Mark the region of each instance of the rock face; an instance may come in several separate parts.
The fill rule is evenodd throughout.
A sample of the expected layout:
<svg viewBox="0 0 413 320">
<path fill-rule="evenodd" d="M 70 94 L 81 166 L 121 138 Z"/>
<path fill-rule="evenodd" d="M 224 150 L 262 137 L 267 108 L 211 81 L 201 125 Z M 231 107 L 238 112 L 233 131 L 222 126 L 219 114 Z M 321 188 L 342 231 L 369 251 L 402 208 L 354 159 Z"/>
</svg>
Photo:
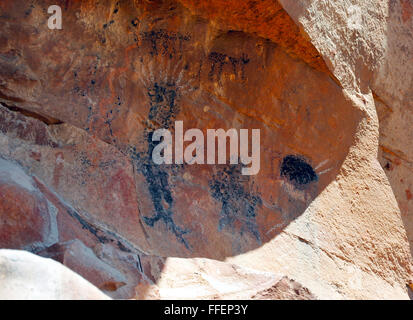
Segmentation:
<svg viewBox="0 0 413 320">
<path fill-rule="evenodd" d="M 193 259 L 171 258 L 166 262 L 161 277 L 158 279 L 156 287 L 149 288 L 146 294 L 150 297 L 155 297 L 163 299 L 199 299 L 276 299 L 304 300 L 317 299 L 308 289 L 288 277 L 272 273 L 259 271 L 242 267 L 228 263 L 213 260 L 197 258 Z"/>
<path fill-rule="evenodd" d="M 90 283 L 69 269 L 53 260 L 40 257 L 25 251 L 1 249 L 0 252 L 0 299 L 5 300 L 23 299 L 26 300 L 83 300 L 87 299 L 94 300 L 105 300 L 110 298 Z"/>
<path fill-rule="evenodd" d="M 244 298 L 303 299 L 408 298 L 408 286 L 412 278 L 412 194 L 409 161 L 413 161 L 410 134 L 413 74 L 409 63 L 413 49 L 413 25 L 409 1 L 320 1 L 194 1 L 190 0 L 128 1 L 66 1 L 62 6 L 63 30 L 47 28 L 47 1 L 1 1 L 0 6 L 0 180 L 0 247 L 22 249 L 59 261 L 114 298 Z M 208 128 L 260 129 L 261 167 L 257 175 L 246 176 L 241 173 L 242 165 L 155 165 L 152 160 L 154 130 L 164 127 L 176 133 L 175 121 L 183 121 L 184 129 L 199 128 L 205 135 Z"/>
<path fill-rule="evenodd" d="M 50 245 L 57 241 L 57 230 L 55 212 L 40 191 L 35 187 L 34 182 L 21 168 L 0 158 L 0 205 L 2 216 L 2 223 L 0 226 L 0 246 L 3 248 L 10 248 L 34 250 L 37 248 Z"/>
</svg>

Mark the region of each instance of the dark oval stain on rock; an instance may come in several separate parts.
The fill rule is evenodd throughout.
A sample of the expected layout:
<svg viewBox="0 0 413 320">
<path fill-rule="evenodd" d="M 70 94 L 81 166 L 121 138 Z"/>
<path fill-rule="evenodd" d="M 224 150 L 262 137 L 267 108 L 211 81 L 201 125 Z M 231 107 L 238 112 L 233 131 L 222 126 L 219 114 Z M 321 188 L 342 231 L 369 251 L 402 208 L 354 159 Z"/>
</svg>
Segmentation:
<svg viewBox="0 0 413 320">
<path fill-rule="evenodd" d="M 299 186 L 302 186 L 318 180 L 318 177 L 311 165 L 310 165 L 301 157 L 293 155 L 288 155 L 283 159 L 280 170 L 280 175 L 287 178 L 290 181 Z"/>
</svg>

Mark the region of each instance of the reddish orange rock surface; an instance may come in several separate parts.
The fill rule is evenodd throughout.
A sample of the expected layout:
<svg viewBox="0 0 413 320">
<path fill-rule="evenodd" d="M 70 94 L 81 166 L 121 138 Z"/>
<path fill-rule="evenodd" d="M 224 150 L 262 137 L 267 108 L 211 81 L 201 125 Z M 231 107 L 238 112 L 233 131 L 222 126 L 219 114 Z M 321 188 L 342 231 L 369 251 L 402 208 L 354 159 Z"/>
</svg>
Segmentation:
<svg viewBox="0 0 413 320">
<path fill-rule="evenodd" d="M 43 139 L 54 141 L 57 147 L 44 149 L 40 161 L 27 157 L 26 167 L 38 167 L 35 172 L 72 205 L 80 208 L 145 251 L 154 254 L 190 257 L 201 256 L 220 259 L 256 248 L 272 238 L 303 212 L 308 205 L 329 182 L 337 171 L 352 141 L 352 135 L 343 134 L 355 130 L 359 115 L 328 75 L 310 67 L 302 61 L 291 57 L 284 50 L 299 44 L 313 48 L 301 38 L 297 41 L 296 27 L 279 6 L 274 5 L 268 20 L 241 6 L 238 20 L 248 28 L 257 28 L 259 20 L 279 21 L 281 27 L 292 29 L 290 33 L 267 27 L 253 35 L 242 31 L 222 29 L 214 23 L 212 17 L 202 17 L 173 1 L 142 2 L 122 5 L 99 4 L 96 10 L 91 10 L 82 2 L 71 2 L 64 8 L 65 24 L 70 27 L 53 32 L 35 20 L 37 6 L 26 17 L 25 10 L 16 4 L 10 11 L 16 18 L 24 14 L 28 22 L 20 26 L 9 22 L 6 34 L 12 35 L 3 51 L 10 58 L 2 61 L 5 69 L 31 70 L 33 81 L 15 83 L 8 80 L 3 91 L 8 103 L 41 115 L 46 114 L 65 123 L 53 125 L 53 133 L 45 134 Z M 173 129 L 176 120 L 183 120 L 184 129 L 233 128 L 261 129 L 261 169 L 257 176 L 241 176 L 240 166 L 183 165 L 159 166 L 152 164 L 149 140 L 155 128 L 165 127 Z M 18 125 L 7 124 L 3 126 L 9 134 L 24 135 Z M 221 7 L 214 2 L 201 12 L 222 13 Z M 265 34 L 268 39 L 276 38 L 281 47 L 262 37 L 265 30 L 278 30 L 279 34 Z M 15 36 L 17 31 L 27 34 L 27 38 Z M 4 116 L 17 117 L 3 109 Z M 262 13 L 267 2 L 257 7 Z M 30 33 L 38 33 L 39 37 L 31 37 Z M 80 130 L 69 129 L 69 124 Z"/>
<path fill-rule="evenodd" d="M 7 175 L 7 166 L 18 163 L 14 171 L 22 172 L 33 191 L 0 176 L 0 213 L 4 223 L 0 226 L 2 246 L 29 249 L 62 262 L 112 296 L 118 298 L 166 297 L 170 289 L 162 280 L 169 257 L 188 258 L 188 265 L 202 273 L 202 265 L 192 265 L 191 258 L 228 259 L 240 257 L 238 263 L 246 263 L 249 254 L 258 254 L 266 263 L 257 262 L 253 267 L 278 272 L 282 257 L 273 257 L 280 249 L 288 258 L 292 272 L 314 288 L 320 296 L 342 297 L 348 294 L 332 279 L 338 274 L 326 275 L 319 286 L 313 273 L 306 278 L 297 269 L 324 259 L 344 270 L 354 250 L 362 261 L 355 266 L 370 285 L 381 271 L 374 269 L 389 244 L 379 245 L 380 239 L 360 240 L 370 227 L 381 229 L 379 221 L 387 221 L 383 229 L 392 231 L 400 248 L 397 258 L 390 255 L 389 261 L 401 261 L 400 268 L 386 273 L 406 275 L 409 262 L 398 223 L 392 210 L 383 210 L 375 217 L 369 210 L 372 197 L 366 194 L 370 187 L 378 194 L 386 184 L 378 171 L 364 175 L 348 182 L 371 157 L 355 151 L 374 142 L 362 140 L 375 124 L 365 103 L 355 100 L 356 93 L 343 90 L 301 27 L 297 26 L 277 1 L 192 1 L 188 0 L 132 1 L 67 1 L 62 4 L 63 30 L 50 30 L 47 26 L 49 2 L 40 0 L 35 2 L 4 0 L 0 4 L 0 155 Z M 175 121 L 183 121 L 184 129 L 198 128 L 206 135 L 207 129 L 260 129 L 260 170 L 257 175 L 243 176 L 240 165 L 156 165 L 152 160 L 152 135 L 159 127 L 175 131 Z M 265 288 L 248 296 L 287 298 L 296 285 L 289 276 L 275 287 Z M 257 271 L 244 283 L 246 289 L 267 278 Z M 297 283 L 303 297 L 319 297 Z M 334 228 L 329 226 L 329 213 Z"/>
<path fill-rule="evenodd" d="M 288 14 L 277 1 L 270 0 L 250 1 L 241 1 L 237 0 L 223 1 L 218 0 L 206 1 L 180 0 L 180 2 L 190 9 L 192 13 L 196 14 L 205 18 L 224 29 L 230 29 L 253 34 L 270 40 L 280 45 L 289 53 L 293 56 L 300 58 L 311 66 L 323 72 L 330 73 L 319 53 L 311 43 L 305 33 L 296 25 Z"/>
<path fill-rule="evenodd" d="M 23 248 L 33 250 L 40 246 L 48 245 L 44 242 L 49 242 L 48 236 L 53 237 L 53 216 L 45 198 L 34 185 L 33 180 L 28 177 L 18 166 L 0 159 L 0 210 L 1 214 L 0 235 L 0 247 L 5 248 L 18 249 Z"/>
</svg>

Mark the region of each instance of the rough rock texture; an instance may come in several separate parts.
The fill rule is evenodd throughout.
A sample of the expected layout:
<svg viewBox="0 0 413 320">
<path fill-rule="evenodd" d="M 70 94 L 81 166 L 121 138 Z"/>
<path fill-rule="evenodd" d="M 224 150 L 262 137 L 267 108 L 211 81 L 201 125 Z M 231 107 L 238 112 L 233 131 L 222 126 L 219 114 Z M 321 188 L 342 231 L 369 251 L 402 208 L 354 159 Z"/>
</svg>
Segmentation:
<svg viewBox="0 0 413 320">
<path fill-rule="evenodd" d="M 63 30 L 48 30 L 47 1 L 4 0 L 0 5 L 0 246 L 25 249 L 62 262 L 114 298 L 185 298 L 194 297 L 235 298 L 335 298 L 340 299 L 409 298 L 407 286 L 412 280 L 412 183 L 410 173 L 413 156 L 411 126 L 413 27 L 410 1 L 320 0 L 292 1 L 160 1 L 60 1 L 63 12 Z M 153 131 L 158 128 L 174 129 L 175 120 L 183 120 L 185 129 L 232 128 L 261 128 L 261 169 L 257 176 L 242 176 L 238 165 L 154 165 L 151 159 Z"/>
<path fill-rule="evenodd" d="M 311 300 L 318 299 L 309 290 L 288 277 L 241 267 L 231 264 L 213 260 L 197 258 L 193 259 L 173 258 L 169 258 L 164 267 L 164 270 L 155 287 L 148 288 L 147 295 L 157 298 L 166 299 L 188 299 L 189 297 L 193 299 L 270 299 Z"/>
<path fill-rule="evenodd" d="M 392 193 L 395 197 L 398 205 L 395 209 L 401 216 L 409 242 L 411 255 L 413 252 L 413 212 L 411 192 L 413 182 L 411 174 L 413 155 L 412 137 L 413 83 L 413 2 L 409 0 L 384 0 L 372 2 L 362 1 L 301 1 L 279 0 L 284 8 L 299 26 L 306 31 L 334 74 L 346 90 L 353 92 L 354 98 L 359 100 L 366 96 L 373 97 L 369 107 L 370 118 L 377 123 L 375 112 L 376 110 L 379 123 L 374 125 L 375 140 L 371 142 L 373 148 L 378 148 L 378 158 L 386 174 Z M 413 284 L 411 268 L 409 282 Z M 375 155 L 374 149 L 370 155 Z"/>
<path fill-rule="evenodd" d="M 373 95 L 379 121 L 379 160 L 385 171 L 397 200 L 413 254 L 412 203 L 410 194 L 413 183 L 410 177 L 412 166 L 413 151 L 411 130 L 413 103 L 413 1 L 406 0 L 377 1 L 373 4 L 365 1 L 344 1 L 324 3 L 320 1 L 294 1 L 282 0 L 281 3 L 298 24 L 303 27 L 314 40 L 313 42 L 343 86 L 357 93 Z M 338 25 L 342 28 L 334 27 Z"/>
<path fill-rule="evenodd" d="M 46 259 L 35 255 L 26 251 L 1 249 L 0 252 L 0 299 L 5 300 L 12 300 L 16 299 L 29 300 L 105 300 L 109 298 L 93 285 L 69 269 L 51 259 Z"/>
<path fill-rule="evenodd" d="M 0 206 L 2 223 L 0 225 L 0 247 L 17 249 L 24 248 L 24 249 L 33 250 L 51 245 L 57 241 L 57 229 L 54 208 L 50 206 L 47 200 L 35 186 L 33 180 L 19 167 L 0 158 Z"/>
<path fill-rule="evenodd" d="M 121 237 L 101 227 L 98 221 L 90 222 L 62 200 L 37 179 L 26 175 L 18 165 L 1 159 L 2 171 L 1 177 L 5 177 L 7 172 L 7 183 L 2 182 L 0 188 L 6 191 L 2 196 L 1 232 L 2 230 L 1 246 L 7 248 L 18 248 L 28 250 L 45 257 L 52 258 L 60 262 L 90 281 L 97 287 L 115 298 L 134 297 L 136 293 L 135 287 L 139 285 L 151 284 L 155 282 L 147 278 L 146 273 L 152 278 L 151 270 L 158 270 L 162 264 L 163 258 L 147 256 Z M 13 191 L 12 198 L 9 189 Z"/>
</svg>

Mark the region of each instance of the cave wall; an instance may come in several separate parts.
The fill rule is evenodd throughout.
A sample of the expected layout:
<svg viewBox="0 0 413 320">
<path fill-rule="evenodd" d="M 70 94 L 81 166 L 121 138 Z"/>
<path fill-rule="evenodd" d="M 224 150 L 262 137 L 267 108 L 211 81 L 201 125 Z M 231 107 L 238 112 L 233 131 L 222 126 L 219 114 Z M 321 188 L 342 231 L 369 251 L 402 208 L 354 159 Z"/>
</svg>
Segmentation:
<svg viewBox="0 0 413 320">
<path fill-rule="evenodd" d="M 408 141 L 408 135 L 400 134 L 400 126 L 409 132 L 409 114 L 403 103 L 409 100 L 411 88 L 405 81 L 390 81 L 388 74 L 405 79 L 412 74 L 400 67 L 400 61 L 408 61 L 411 50 L 400 49 L 401 43 L 411 44 L 411 20 L 403 3 L 380 1 L 373 6 L 362 1 L 325 2 L 321 1 L 207 1 L 84 1 L 58 1 L 63 10 L 63 30 L 48 30 L 48 1 L 1 1 L 0 6 L 0 150 L 4 170 L 0 206 L 3 219 L 1 246 L 25 249 L 62 262 L 114 297 L 163 298 L 178 286 L 189 294 L 191 286 L 179 277 L 187 277 L 203 291 L 198 296 L 229 296 L 204 287 L 201 280 L 182 271 L 180 266 L 184 263 L 213 277 L 210 264 L 225 270 L 230 265 L 256 270 L 253 279 L 262 284 L 259 273 L 280 274 L 300 283 L 318 298 L 407 298 L 411 271 L 409 201 L 408 152 L 398 167 L 395 157 L 388 166 L 384 159 L 397 155 L 393 141 Z M 261 169 L 256 176 L 242 176 L 239 165 L 177 165 L 157 166 L 151 161 L 152 135 L 157 128 L 174 129 L 175 121 L 183 121 L 185 128 L 198 128 L 205 132 L 209 128 L 261 129 Z M 30 209 L 19 204 L 29 197 L 17 191 L 20 180 L 8 173 L 11 166 L 15 172 L 25 172 L 32 186 Z M 29 235 L 23 231 L 31 221 L 45 226 L 41 235 L 37 226 Z M 404 32 L 402 40 L 390 38 L 400 27 Z M 244 270 L 233 277 L 243 281 Z M 25 211 L 30 218 L 20 220 Z"/>
</svg>

